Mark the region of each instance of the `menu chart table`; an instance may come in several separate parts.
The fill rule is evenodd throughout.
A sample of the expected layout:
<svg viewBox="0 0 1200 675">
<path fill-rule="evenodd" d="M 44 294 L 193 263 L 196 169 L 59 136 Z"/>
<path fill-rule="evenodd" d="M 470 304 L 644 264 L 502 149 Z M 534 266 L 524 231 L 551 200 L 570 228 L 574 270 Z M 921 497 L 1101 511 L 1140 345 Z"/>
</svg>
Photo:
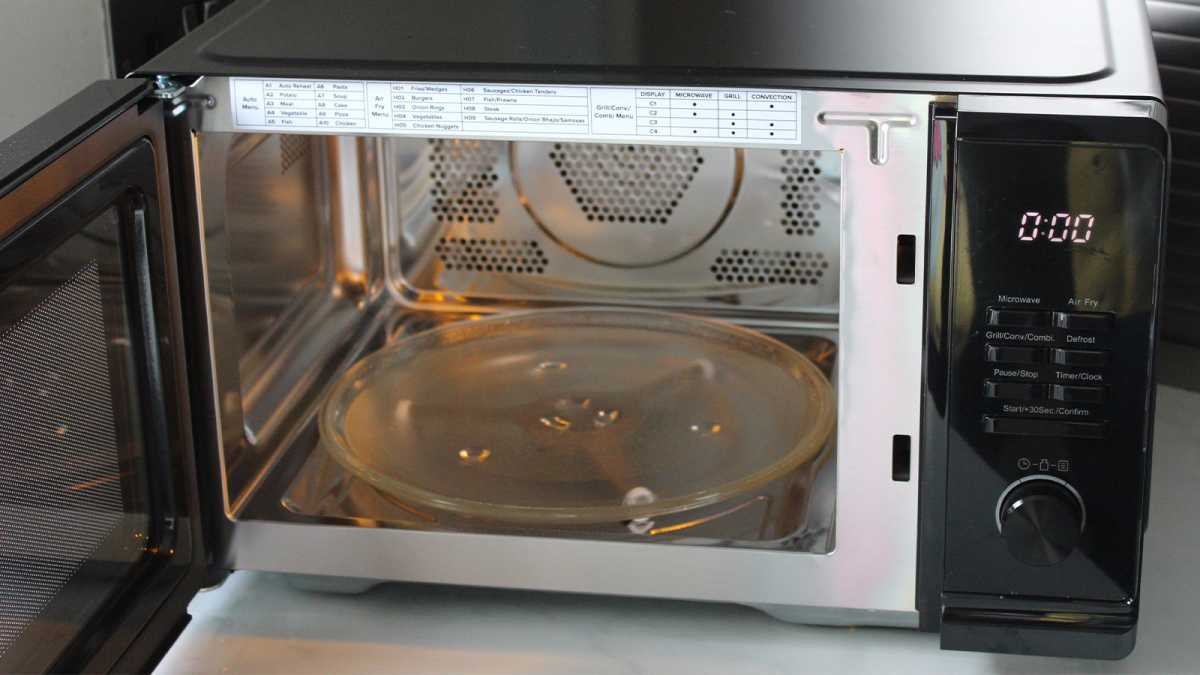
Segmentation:
<svg viewBox="0 0 1200 675">
<path fill-rule="evenodd" d="M 230 78 L 234 127 L 241 129 L 376 133 L 420 136 L 460 134 L 465 136 L 516 138 L 524 137 L 611 140 L 695 139 L 704 143 L 753 144 L 798 144 L 800 140 L 801 93 L 796 90 L 582 86 Z"/>
</svg>

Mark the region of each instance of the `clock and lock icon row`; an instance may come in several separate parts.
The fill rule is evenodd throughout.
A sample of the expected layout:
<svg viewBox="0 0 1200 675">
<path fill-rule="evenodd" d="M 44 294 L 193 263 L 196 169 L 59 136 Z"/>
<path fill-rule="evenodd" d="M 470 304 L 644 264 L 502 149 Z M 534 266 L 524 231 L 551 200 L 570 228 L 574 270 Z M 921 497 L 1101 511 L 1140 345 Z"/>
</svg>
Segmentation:
<svg viewBox="0 0 1200 675">
<path fill-rule="evenodd" d="M 1036 471 L 1040 473 L 1069 473 L 1071 469 L 1071 460 L 1063 458 L 1056 459 L 1048 458 L 1039 458 L 1021 457 L 1016 460 L 1017 469 L 1021 471 Z"/>
</svg>

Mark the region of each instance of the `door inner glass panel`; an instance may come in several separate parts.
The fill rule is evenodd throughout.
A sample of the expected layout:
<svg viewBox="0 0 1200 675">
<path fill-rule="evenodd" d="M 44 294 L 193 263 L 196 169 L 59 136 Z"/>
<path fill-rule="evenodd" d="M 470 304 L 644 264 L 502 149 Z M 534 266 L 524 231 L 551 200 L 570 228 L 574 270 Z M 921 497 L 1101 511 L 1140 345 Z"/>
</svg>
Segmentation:
<svg viewBox="0 0 1200 675">
<path fill-rule="evenodd" d="M 41 671 L 52 667 L 111 598 L 131 579 L 147 549 L 153 546 L 138 386 L 138 343 L 131 328 L 132 285 L 124 252 L 129 234 L 122 226 L 120 209 L 111 205 L 49 254 L 20 271 L 0 288 L 0 672 Z"/>
</svg>

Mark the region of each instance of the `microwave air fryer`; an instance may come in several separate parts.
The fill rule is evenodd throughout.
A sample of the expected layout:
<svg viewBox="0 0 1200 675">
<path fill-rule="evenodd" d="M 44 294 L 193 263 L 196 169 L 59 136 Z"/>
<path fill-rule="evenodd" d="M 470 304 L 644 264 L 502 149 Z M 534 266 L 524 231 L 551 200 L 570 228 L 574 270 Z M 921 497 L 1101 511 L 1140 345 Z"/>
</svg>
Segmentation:
<svg viewBox="0 0 1200 675">
<path fill-rule="evenodd" d="M 392 580 L 741 603 L 793 622 L 904 627 L 940 633 L 943 648 L 1120 659 L 1134 647 L 1148 492 L 1168 136 L 1144 8 L 1138 2 L 728 2 L 724 0 L 582 3 L 427 1 L 337 4 L 242 0 L 123 80 L 94 83 L 0 147 L 0 670 L 148 668 L 184 626 L 188 599 L 232 569 L 283 571 L 309 583 L 368 584 Z M 317 417 L 339 377 L 366 355 L 404 340 L 494 315 L 583 306 L 723 322 L 785 344 L 820 368 L 836 399 L 836 425 L 818 458 L 749 492 L 690 511 L 600 522 L 536 524 L 411 504 L 332 460 Z M 484 449 L 430 448 L 486 468 Z M 692 426 L 706 434 L 738 418 Z M 461 410 L 464 434 L 478 421 Z"/>
</svg>

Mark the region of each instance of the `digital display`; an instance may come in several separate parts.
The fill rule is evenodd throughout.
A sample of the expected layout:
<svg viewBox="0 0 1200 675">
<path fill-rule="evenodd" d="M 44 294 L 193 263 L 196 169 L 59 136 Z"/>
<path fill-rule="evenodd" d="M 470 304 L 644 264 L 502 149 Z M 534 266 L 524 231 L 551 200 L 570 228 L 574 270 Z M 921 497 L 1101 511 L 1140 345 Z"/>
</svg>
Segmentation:
<svg viewBox="0 0 1200 675">
<path fill-rule="evenodd" d="M 1163 158 L 1149 147 L 1128 147 L 1078 143 L 1060 144 L 961 140 L 957 146 L 958 220 L 963 226 L 961 244 L 1003 259 L 1003 269 L 1013 275 L 1005 280 L 1011 291 L 1023 277 L 1036 289 L 1050 284 L 1053 277 L 1065 287 L 1086 279 L 1093 284 L 1103 277 L 1102 270 L 1119 256 L 1151 244 L 1142 241 L 1159 216 L 1157 206 L 1162 188 Z M 1026 276 L 1017 275 L 1018 268 L 1032 273 Z M 1069 282 L 1061 276 L 1078 277 Z"/>
<path fill-rule="evenodd" d="M 1095 215 L 1088 213 L 1071 213 L 1063 212 L 1045 213 L 1037 211 L 1026 211 L 1019 216 L 1019 224 L 1017 230 L 1017 239 L 1024 242 L 1041 240 L 1056 243 L 1085 244 L 1091 240 L 1096 222 Z"/>
</svg>

